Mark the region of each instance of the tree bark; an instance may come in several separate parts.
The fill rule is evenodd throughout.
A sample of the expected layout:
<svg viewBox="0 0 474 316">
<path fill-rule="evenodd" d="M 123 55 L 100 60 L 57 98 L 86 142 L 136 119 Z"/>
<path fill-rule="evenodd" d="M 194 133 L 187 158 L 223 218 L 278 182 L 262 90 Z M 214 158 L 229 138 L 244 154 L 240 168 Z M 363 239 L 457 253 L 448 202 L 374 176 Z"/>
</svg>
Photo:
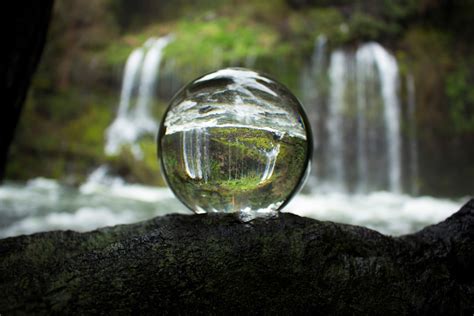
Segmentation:
<svg viewBox="0 0 474 316">
<path fill-rule="evenodd" d="M 398 237 L 390 237 L 362 227 L 319 221 L 285 213 L 270 219 L 259 218 L 243 224 L 233 214 L 181 215 L 170 215 L 131 225 L 122 225 L 84 233 L 68 231 L 55 231 L 0 240 L 0 314 L 137 314 L 279 314 L 436 315 L 472 314 L 474 310 L 474 199 L 444 222 L 426 228 L 414 234 Z"/>
<path fill-rule="evenodd" d="M 27 1 L 8 1 L 8 8 L 3 8 L 2 18 L 6 25 L 2 28 L 3 32 L 4 48 L 2 48 L 5 54 L 0 65 L 0 94 L 2 98 L 2 106 L 0 106 L 0 182 L 3 178 L 5 170 L 9 147 L 13 138 L 32 76 L 36 70 L 45 42 L 53 4 L 53 0 L 31 0 Z"/>
</svg>

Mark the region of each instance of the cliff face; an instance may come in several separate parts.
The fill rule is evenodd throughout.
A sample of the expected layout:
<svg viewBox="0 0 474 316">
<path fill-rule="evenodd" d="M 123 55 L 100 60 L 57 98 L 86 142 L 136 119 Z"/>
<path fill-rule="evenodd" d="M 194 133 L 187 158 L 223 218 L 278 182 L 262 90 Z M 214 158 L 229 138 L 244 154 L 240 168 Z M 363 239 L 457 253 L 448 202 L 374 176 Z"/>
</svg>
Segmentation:
<svg viewBox="0 0 474 316">
<path fill-rule="evenodd" d="M 0 277 L 3 294 L 0 298 L 0 312 L 6 314 L 48 314 L 52 312 L 64 314 L 116 313 L 207 314 L 259 314 L 264 313 L 287 314 L 391 314 L 395 315 L 418 314 L 471 314 L 474 309 L 474 201 L 473 199 L 458 212 L 443 222 L 426 228 L 417 233 L 396 238 L 385 236 L 365 228 L 303 218 L 290 214 L 281 214 L 276 218 L 256 220 L 243 224 L 233 215 L 171 215 L 136 224 L 105 228 L 87 233 L 60 231 L 4 239 L 0 241 Z"/>
</svg>

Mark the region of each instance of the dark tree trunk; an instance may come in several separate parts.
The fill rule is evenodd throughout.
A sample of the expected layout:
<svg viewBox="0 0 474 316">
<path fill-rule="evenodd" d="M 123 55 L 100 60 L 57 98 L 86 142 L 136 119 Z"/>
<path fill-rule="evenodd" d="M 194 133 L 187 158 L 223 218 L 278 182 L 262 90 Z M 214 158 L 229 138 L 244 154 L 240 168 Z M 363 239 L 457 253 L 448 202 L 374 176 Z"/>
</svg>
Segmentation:
<svg viewBox="0 0 474 316">
<path fill-rule="evenodd" d="M 471 314 L 474 310 L 474 199 L 458 212 L 442 223 L 428 227 L 417 233 L 395 238 L 361 227 L 319 221 L 284 213 L 276 218 L 255 220 L 248 223 L 240 223 L 234 215 L 171 215 L 136 224 L 101 229 L 87 233 L 60 231 L 4 239 L 0 241 L 0 278 L 2 293 L 0 297 L 0 314 L 125 314 L 263 314 L 287 314 L 434 315 Z"/>
<path fill-rule="evenodd" d="M 5 55 L 0 66 L 0 94 L 2 98 L 2 104 L 0 108 L 0 182 L 3 178 L 5 170 L 9 147 L 13 138 L 16 127 L 20 117 L 21 111 L 31 79 L 39 61 L 45 42 L 53 4 L 53 0 L 29 0 L 25 1 L 9 1 L 8 5 L 4 4 L 1 16 L 5 24 L 2 28 L 4 45 L 3 50 Z"/>
</svg>

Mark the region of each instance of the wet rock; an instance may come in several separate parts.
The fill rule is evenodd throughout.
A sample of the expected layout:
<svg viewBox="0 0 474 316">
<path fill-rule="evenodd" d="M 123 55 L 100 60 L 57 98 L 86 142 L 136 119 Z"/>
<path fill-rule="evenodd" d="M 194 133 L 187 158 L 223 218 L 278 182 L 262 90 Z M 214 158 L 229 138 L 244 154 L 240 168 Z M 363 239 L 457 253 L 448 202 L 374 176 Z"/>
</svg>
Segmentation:
<svg viewBox="0 0 474 316">
<path fill-rule="evenodd" d="M 113 314 L 149 313 L 174 314 L 367 314 L 401 315 L 412 314 L 469 314 L 474 312 L 474 199 L 444 222 L 426 228 L 417 233 L 399 237 L 386 236 L 366 228 L 320 221 L 283 213 L 278 218 L 256 219 L 244 225 L 233 214 L 170 215 L 131 225 L 122 225 L 86 233 L 67 231 L 56 231 L 0 240 L 0 313 L 4 315 L 19 314 L 90 314 L 94 313 Z"/>
</svg>

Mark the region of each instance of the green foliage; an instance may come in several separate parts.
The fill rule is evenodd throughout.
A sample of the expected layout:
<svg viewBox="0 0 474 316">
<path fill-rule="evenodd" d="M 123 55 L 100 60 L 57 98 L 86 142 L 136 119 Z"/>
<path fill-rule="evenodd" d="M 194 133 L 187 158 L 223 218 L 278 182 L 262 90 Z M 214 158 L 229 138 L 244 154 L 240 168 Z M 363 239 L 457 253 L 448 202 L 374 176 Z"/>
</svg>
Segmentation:
<svg viewBox="0 0 474 316">
<path fill-rule="evenodd" d="M 288 197 L 298 183 L 306 162 L 307 144 L 303 139 L 286 135 L 281 138 L 276 138 L 271 132 L 249 128 L 216 128 L 207 130 L 208 138 L 208 156 L 206 162 L 210 163 L 209 173 L 201 179 L 196 177 L 191 177 L 187 171 L 182 153 L 182 135 L 177 133 L 169 135 L 162 139 L 162 144 L 166 152 L 163 156 L 168 181 L 177 194 L 186 202 L 199 201 L 199 204 L 205 208 L 225 209 L 231 211 L 248 206 L 257 209 L 269 204 L 282 201 Z M 263 153 L 278 145 L 278 151 L 276 163 L 270 177 L 262 180 L 264 170 L 268 163 L 268 157 Z"/>
<path fill-rule="evenodd" d="M 290 8 L 287 1 L 213 0 L 147 1 L 97 0 L 87 1 L 57 1 L 42 61 L 33 82 L 28 100 L 11 154 L 8 170 L 8 178 L 23 179 L 39 176 L 67 179 L 74 183 L 80 182 L 97 164 L 109 163 L 113 171 L 129 180 L 152 184 L 162 184 L 155 152 L 155 144 L 151 137 L 142 138 L 138 143 L 144 154 L 143 160 L 136 160 L 128 147 L 118 157 L 105 157 L 103 150 L 105 129 L 112 121 L 115 114 L 124 63 L 132 50 L 141 45 L 151 36 L 174 34 L 175 40 L 166 48 L 162 74 L 170 77 L 176 87 L 204 73 L 226 66 L 248 66 L 267 73 L 296 92 L 300 87 L 301 73 L 313 51 L 315 38 L 323 34 L 328 38 L 328 49 L 344 46 L 352 48 L 362 41 L 377 40 L 396 50 L 402 76 L 409 74 L 416 78 L 417 120 L 420 142 L 431 149 L 455 139 L 465 141 L 474 131 L 473 109 L 474 105 L 472 48 L 473 28 L 466 27 L 472 19 L 472 3 L 429 0 L 365 1 L 360 0 L 316 1 L 302 1 L 307 4 L 297 9 Z M 241 149 L 252 160 L 257 159 L 256 148 L 268 148 L 265 138 L 245 135 L 238 141 L 221 144 Z M 159 118 L 170 96 L 160 91 L 161 98 L 153 106 L 153 116 Z M 326 89 L 326 82 L 318 80 L 320 90 Z M 290 155 L 284 145 L 279 155 Z M 372 117 L 377 115 L 378 107 L 373 107 Z M 220 169 L 215 161 L 210 169 Z M 353 109 L 349 114 L 356 115 Z"/>
<path fill-rule="evenodd" d="M 124 146 L 119 154 L 120 155 L 104 157 L 104 160 L 109 167 L 111 173 L 119 175 L 129 182 L 136 183 L 142 183 L 150 185 L 164 185 L 164 181 L 160 171 L 156 153 L 156 145 L 154 139 L 151 137 L 145 137 L 139 140 L 138 144 L 143 155 L 142 159 L 137 159 L 132 153 L 130 146 Z"/>
<path fill-rule="evenodd" d="M 401 29 L 396 23 L 389 24 L 380 19 L 373 16 L 360 11 L 356 11 L 351 17 L 349 22 L 350 36 L 352 39 L 363 40 L 375 40 L 379 38 L 383 35 L 392 35 L 396 33 Z"/>
<path fill-rule="evenodd" d="M 457 64 L 456 69 L 446 77 L 446 93 L 449 99 L 450 111 L 450 117 L 453 123 L 454 129 L 458 132 L 470 133 L 474 132 L 474 70 L 468 66 L 473 64 L 472 63 L 466 64 L 462 62 Z"/>
<path fill-rule="evenodd" d="M 221 181 L 219 185 L 219 189 L 232 192 L 243 192 L 250 191 L 254 190 L 259 187 L 261 180 L 257 175 L 253 175 L 255 176 L 249 176 L 238 179 L 230 179 Z"/>
<path fill-rule="evenodd" d="M 306 49 L 310 51 L 313 47 L 314 40 L 317 36 L 322 35 L 326 36 L 333 45 L 337 45 L 345 42 L 348 38 L 348 32 L 345 19 L 341 13 L 336 8 L 315 8 L 304 12 L 293 12 L 289 15 L 288 22 L 289 28 L 292 36 L 296 37 L 295 40 L 300 41 L 306 45 Z"/>
<path fill-rule="evenodd" d="M 62 178 L 66 173 L 73 176 L 69 180 L 73 182 L 80 182 L 86 177 L 92 167 L 99 164 L 105 159 L 103 151 L 104 140 L 104 130 L 112 119 L 113 114 L 106 105 L 111 102 L 111 97 L 106 95 L 81 98 L 74 90 L 67 93 L 59 93 L 48 97 L 44 96 L 40 99 L 32 97 L 35 93 L 31 93 L 24 110 L 23 116 L 16 136 L 16 140 L 12 147 L 7 173 L 8 177 L 19 179 L 29 179 L 31 175 L 55 178 Z M 74 104 L 79 100 L 83 102 L 82 107 L 68 106 Z"/>
<path fill-rule="evenodd" d="M 105 63 L 110 66 L 114 66 L 122 68 L 127 58 L 134 48 L 135 47 L 127 43 L 123 40 L 119 41 L 115 41 L 109 44 L 105 50 L 101 54 L 104 59 Z"/>
<path fill-rule="evenodd" d="M 405 44 L 410 55 L 400 54 L 402 67 L 402 71 L 408 73 L 415 73 L 417 80 L 416 84 L 418 103 L 422 120 L 418 120 L 422 131 L 439 130 L 445 134 L 456 135 L 473 132 L 474 128 L 474 76 L 472 69 L 472 58 L 465 56 L 459 52 L 453 54 L 452 49 L 456 44 L 451 33 L 431 29 L 424 29 L 418 28 L 409 32 L 405 39 Z"/>
<path fill-rule="evenodd" d="M 381 15 L 382 15 L 392 20 L 398 20 L 405 19 L 416 14 L 419 9 L 420 1 L 418 0 L 400 0 L 396 1 L 390 0 L 382 0 L 382 10 Z M 425 3 L 430 0 L 424 0 Z"/>
<path fill-rule="evenodd" d="M 190 80 L 200 73 L 207 72 L 225 65 L 237 65 L 241 63 L 251 56 L 255 58 L 268 54 L 278 54 L 278 47 L 275 47 L 278 37 L 277 33 L 270 28 L 256 24 L 251 24 L 246 21 L 239 19 L 232 19 L 225 17 L 221 17 L 209 20 L 199 19 L 190 21 L 184 20 L 178 22 L 174 30 L 176 40 L 171 43 L 166 49 L 165 55 L 175 60 L 180 76 L 186 80 Z"/>
<path fill-rule="evenodd" d="M 405 36 L 403 43 L 407 54 L 402 54 L 402 70 L 413 75 L 415 79 L 417 108 L 417 124 L 420 132 L 419 135 L 425 142 L 431 143 L 435 142 L 436 134 L 442 134 L 446 135 L 452 132 L 451 124 L 446 124 L 449 117 L 447 102 L 445 94 L 445 83 L 444 79 L 452 65 L 453 61 L 453 57 L 450 53 L 453 44 L 450 35 L 444 32 L 433 29 L 421 28 L 412 28 Z"/>
</svg>

